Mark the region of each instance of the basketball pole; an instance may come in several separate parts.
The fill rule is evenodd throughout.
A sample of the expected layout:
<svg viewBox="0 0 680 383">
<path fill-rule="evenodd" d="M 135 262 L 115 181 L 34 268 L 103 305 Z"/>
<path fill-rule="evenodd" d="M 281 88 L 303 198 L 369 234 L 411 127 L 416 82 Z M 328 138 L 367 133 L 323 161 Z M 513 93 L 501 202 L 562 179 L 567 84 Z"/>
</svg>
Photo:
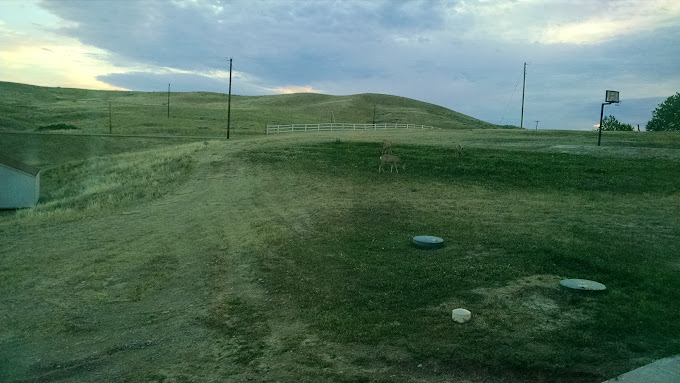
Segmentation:
<svg viewBox="0 0 680 383">
<path fill-rule="evenodd" d="M 600 122 L 598 132 L 598 146 L 602 145 L 601 144 L 601 136 L 602 132 L 603 116 L 604 106 L 610 104 L 615 103 L 619 103 L 619 92 L 615 91 L 607 90 L 605 97 L 605 103 L 602 103 L 601 107 Z"/>
<path fill-rule="evenodd" d="M 602 122 L 603 124 L 603 114 L 604 106 L 608 104 L 609 103 L 602 103 L 601 108 L 600 122 L 599 126 L 598 135 L 598 146 L 602 145 L 601 144 Z"/>
</svg>

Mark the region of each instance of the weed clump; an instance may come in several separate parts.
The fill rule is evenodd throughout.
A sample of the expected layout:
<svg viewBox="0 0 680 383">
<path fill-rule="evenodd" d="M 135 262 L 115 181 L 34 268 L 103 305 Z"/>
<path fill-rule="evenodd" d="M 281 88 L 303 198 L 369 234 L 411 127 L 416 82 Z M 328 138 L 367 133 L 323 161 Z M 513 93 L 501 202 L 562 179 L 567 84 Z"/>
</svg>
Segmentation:
<svg viewBox="0 0 680 383">
<path fill-rule="evenodd" d="M 66 124 L 62 123 L 58 124 L 56 124 L 46 125 L 38 127 L 35 131 L 37 132 L 44 131 L 67 130 L 79 130 L 79 128 L 73 125 Z"/>
</svg>

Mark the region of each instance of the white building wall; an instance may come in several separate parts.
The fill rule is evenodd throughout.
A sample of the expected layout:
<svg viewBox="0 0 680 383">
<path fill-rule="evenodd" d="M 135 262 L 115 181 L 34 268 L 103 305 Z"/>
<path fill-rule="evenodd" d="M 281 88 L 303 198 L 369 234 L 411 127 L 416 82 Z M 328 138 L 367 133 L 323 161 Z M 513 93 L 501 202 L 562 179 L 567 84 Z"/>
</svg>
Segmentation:
<svg viewBox="0 0 680 383">
<path fill-rule="evenodd" d="M 39 176 L 34 176 L 19 170 L 0 164 L 0 208 L 18 208 L 31 207 L 35 206 L 39 197 Z"/>
</svg>

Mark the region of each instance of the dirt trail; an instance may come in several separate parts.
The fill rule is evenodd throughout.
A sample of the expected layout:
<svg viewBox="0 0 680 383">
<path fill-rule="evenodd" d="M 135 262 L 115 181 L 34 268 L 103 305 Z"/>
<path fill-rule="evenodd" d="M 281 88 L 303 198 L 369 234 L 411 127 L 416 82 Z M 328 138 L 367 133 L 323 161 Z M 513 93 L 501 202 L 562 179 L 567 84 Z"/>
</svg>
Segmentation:
<svg viewBox="0 0 680 383">
<path fill-rule="evenodd" d="M 284 176 L 243 162 L 235 153 L 258 142 L 246 140 L 226 143 L 212 141 L 195 154 L 195 163 L 190 179 L 162 198 L 123 209 L 119 212 L 55 226 L 42 227 L 22 235 L 19 246 L 27 247 L 34 259 L 12 260 L 8 267 L 23 267 L 26 271 L 26 286 L 16 286 L 7 316 L 8 329 L 2 336 L 0 380 L 7 381 L 205 381 L 290 380 L 328 377 L 329 371 L 343 368 L 349 362 L 342 357 L 335 359 L 335 346 L 324 344 L 305 325 L 296 319 L 291 307 L 275 307 L 257 270 L 257 257 L 262 252 L 268 224 L 275 224 L 280 229 L 303 230 L 304 211 L 294 182 L 282 182 Z M 34 321 L 21 324 L 29 307 Z M 57 241 L 67 246 L 49 246 Z M 24 288 L 29 294 L 17 293 Z"/>
<path fill-rule="evenodd" d="M 206 295 L 193 305 L 194 312 L 184 312 L 185 317 L 199 317 L 195 323 L 186 323 L 189 331 L 198 331 L 202 337 L 189 347 L 201 369 L 192 368 L 185 360 L 187 370 L 202 371 L 200 376 L 178 374 L 176 368 L 164 376 L 169 379 L 187 378 L 194 380 L 250 381 L 296 381 L 302 377 L 326 380 L 339 375 L 352 376 L 351 359 L 358 354 L 369 355 L 374 350 L 346 350 L 345 347 L 324 342 L 296 317 L 294 309 L 273 300 L 257 270 L 258 257 L 268 250 L 263 243 L 275 225 L 278 230 L 302 232 L 306 218 L 306 204 L 319 202 L 304 198 L 319 198 L 313 193 L 304 193 L 305 187 L 289 174 L 278 174 L 242 160 L 235 154 L 259 142 L 246 141 L 233 143 L 213 143 L 196 155 L 196 167 L 191 179 L 169 196 L 145 206 L 132 216 L 130 226 L 140 226 L 152 221 L 152 231 L 158 237 L 188 236 L 187 241 L 175 241 L 193 249 L 194 254 L 179 253 L 182 273 L 191 273 L 203 279 L 205 289 L 187 289 L 185 299 L 197 299 L 191 295 L 203 291 Z"/>
</svg>

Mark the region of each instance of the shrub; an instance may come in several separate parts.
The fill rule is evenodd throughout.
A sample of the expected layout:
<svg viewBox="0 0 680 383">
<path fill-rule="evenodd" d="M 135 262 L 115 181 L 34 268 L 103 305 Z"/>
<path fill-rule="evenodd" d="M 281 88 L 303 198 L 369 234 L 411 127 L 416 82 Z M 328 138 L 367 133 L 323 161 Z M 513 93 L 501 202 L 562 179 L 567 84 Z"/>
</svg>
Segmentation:
<svg viewBox="0 0 680 383">
<path fill-rule="evenodd" d="M 37 127 L 36 131 L 44 131 L 63 130 L 76 130 L 80 129 L 75 126 L 61 123 L 59 124 L 55 124 Z"/>
<path fill-rule="evenodd" d="M 634 129 L 632 125 L 619 122 L 615 117 L 610 115 L 604 118 L 602 122 L 602 131 L 633 131 Z"/>
<path fill-rule="evenodd" d="M 654 110 L 652 119 L 647 123 L 646 130 L 649 131 L 680 131 L 680 93 L 676 93 L 675 95 L 669 97 Z"/>
</svg>

